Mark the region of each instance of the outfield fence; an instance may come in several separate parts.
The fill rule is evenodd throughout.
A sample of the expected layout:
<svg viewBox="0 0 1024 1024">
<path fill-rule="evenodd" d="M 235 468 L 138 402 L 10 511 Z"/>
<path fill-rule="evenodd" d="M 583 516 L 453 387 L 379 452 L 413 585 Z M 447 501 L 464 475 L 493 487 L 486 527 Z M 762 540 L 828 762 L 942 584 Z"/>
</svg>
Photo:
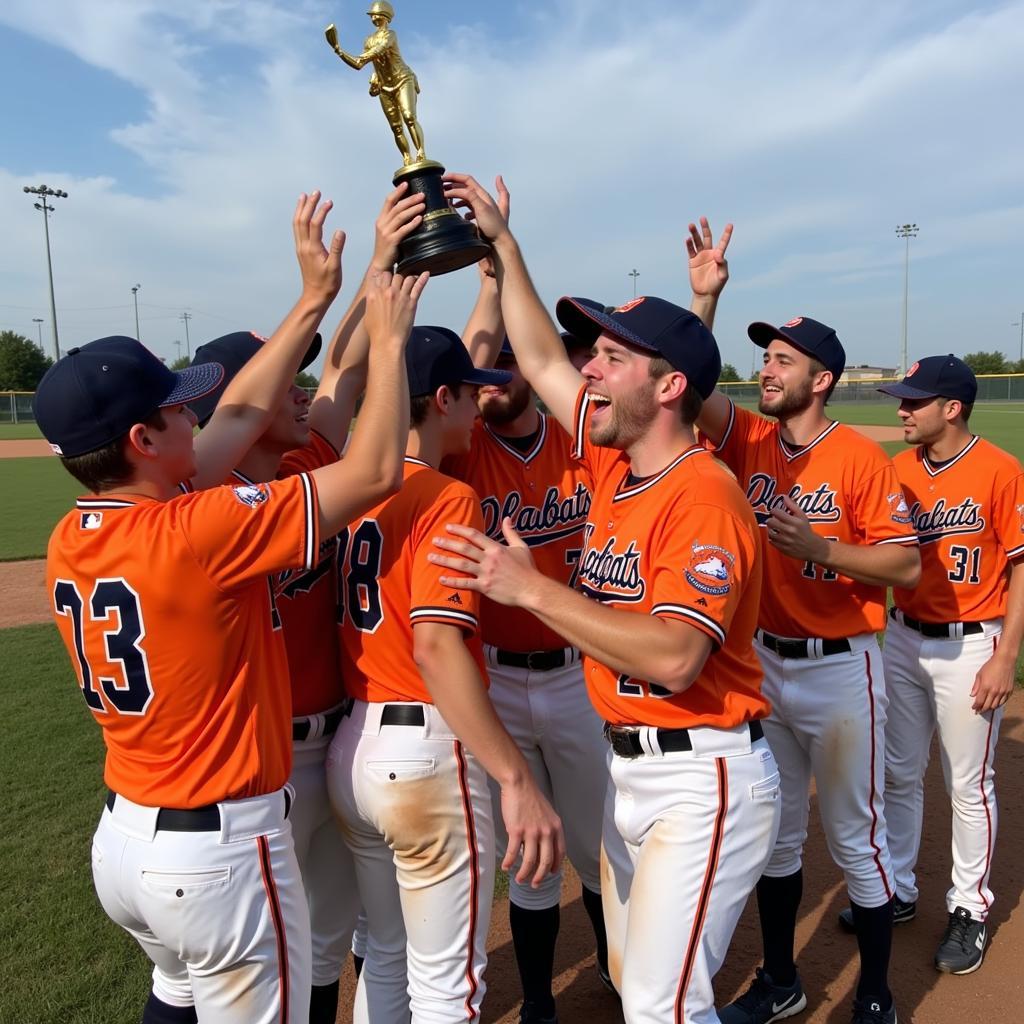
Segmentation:
<svg viewBox="0 0 1024 1024">
<path fill-rule="evenodd" d="M 978 402 L 1024 401 L 1024 374 L 1004 374 L 1000 375 L 983 375 L 978 377 Z M 873 378 L 858 380 L 841 380 L 835 389 L 831 398 L 832 403 L 876 403 L 885 399 L 876 391 L 880 385 L 893 382 L 899 378 Z M 0 424 L 34 423 L 34 417 L 31 404 L 35 393 L 29 392 L 0 392 Z M 756 402 L 759 396 L 759 385 L 752 381 L 738 382 L 721 382 L 718 388 L 734 399 L 741 402 Z M 306 388 L 311 399 L 316 390 Z"/>
<path fill-rule="evenodd" d="M 977 402 L 1024 401 L 1024 374 L 978 375 L 978 389 Z M 902 378 L 872 378 L 855 380 L 840 380 L 829 400 L 833 403 L 877 403 L 886 399 L 876 391 L 878 387 L 888 383 L 892 383 Z M 759 385 L 753 381 L 719 383 L 719 388 L 732 398 L 740 402 L 755 402 L 759 396 Z"/>
</svg>

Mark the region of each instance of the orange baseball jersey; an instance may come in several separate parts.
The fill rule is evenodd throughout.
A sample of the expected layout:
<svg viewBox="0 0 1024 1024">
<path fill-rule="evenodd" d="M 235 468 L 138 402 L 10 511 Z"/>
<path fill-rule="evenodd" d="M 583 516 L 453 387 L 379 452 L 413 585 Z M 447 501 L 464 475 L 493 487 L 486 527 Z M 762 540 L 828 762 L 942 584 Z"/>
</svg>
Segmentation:
<svg viewBox="0 0 1024 1024">
<path fill-rule="evenodd" d="M 901 452 L 893 460 L 908 503 L 921 547 L 922 579 L 916 590 L 894 589 L 895 605 L 910 616 L 927 623 L 991 620 L 1005 615 L 1008 590 L 1007 563 L 1024 556 L 1024 472 L 1017 459 L 976 435 L 958 456 L 941 464 L 930 463 L 923 445 Z"/>
<path fill-rule="evenodd" d="M 705 438 L 704 443 L 733 470 L 752 508 L 761 533 L 766 585 L 763 592 L 758 625 L 767 632 L 783 637 L 836 639 L 882 630 L 885 625 L 886 588 L 861 583 L 781 553 L 768 542 L 767 526 L 772 510 L 783 505 L 783 495 L 789 496 L 806 514 L 815 533 L 847 544 L 866 545 L 886 544 L 917 545 L 911 516 L 892 463 L 878 444 L 850 427 L 832 421 L 815 440 L 800 448 L 791 447 L 782 440 L 777 422 L 730 404 L 730 415 L 723 437 L 717 447 Z"/>
<path fill-rule="evenodd" d="M 313 479 L 305 473 L 277 483 L 220 487 L 161 502 L 127 494 L 83 497 L 51 534 L 47 559 L 47 584 L 59 630 L 78 673 L 84 698 L 102 728 L 107 749 L 105 779 L 111 789 L 142 805 L 187 808 L 273 792 L 285 783 L 291 771 L 291 701 L 284 679 L 288 664 L 281 633 L 272 628 L 273 599 L 268 575 L 289 567 L 312 569 L 319 546 L 318 514 Z"/>
<path fill-rule="evenodd" d="M 432 538 L 446 535 L 446 523 L 459 523 L 481 530 L 483 526 L 478 498 L 469 486 L 440 473 L 421 460 L 406 457 L 403 488 L 339 534 L 338 620 L 342 647 L 343 680 L 351 697 L 370 702 L 432 701 L 413 658 L 413 628 L 417 623 L 434 622 L 458 626 L 466 632 L 467 643 L 486 683 L 487 678 L 478 631 L 479 599 L 475 592 L 444 587 L 439 580 L 444 570 L 426 559 L 436 549 Z"/>
<path fill-rule="evenodd" d="M 587 655 L 583 662 L 589 696 L 599 714 L 612 724 L 684 728 L 699 726 L 729 728 L 766 716 L 771 708 L 760 692 L 762 670 L 752 647 L 762 580 L 761 560 L 754 519 L 735 481 L 708 451 L 697 444 L 681 453 L 659 473 L 641 480 L 631 478 L 629 458 L 622 451 L 591 445 L 588 435 L 591 403 L 582 389 L 575 416 L 574 451 L 593 481 L 593 502 L 584 535 L 584 548 L 579 567 L 578 587 L 586 596 L 622 611 L 674 619 L 701 631 L 712 640 L 713 650 L 694 683 L 678 695 L 650 682 L 618 674 Z"/>
<path fill-rule="evenodd" d="M 527 452 L 520 451 L 478 419 L 469 454 L 444 460 L 444 471 L 471 485 L 480 497 L 486 535 L 502 542 L 501 522 L 507 515 L 528 547 L 540 572 L 574 587 L 583 534 L 591 499 L 586 473 L 572 457 L 570 436 L 556 421 L 541 413 L 538 437 Z M 565 640 L 527 611 L 501 606 L 484 597 L 481 606 L 481 635 L 484 642 L 504 649 L 522 652 L 566 647 Z"/>
</svg>

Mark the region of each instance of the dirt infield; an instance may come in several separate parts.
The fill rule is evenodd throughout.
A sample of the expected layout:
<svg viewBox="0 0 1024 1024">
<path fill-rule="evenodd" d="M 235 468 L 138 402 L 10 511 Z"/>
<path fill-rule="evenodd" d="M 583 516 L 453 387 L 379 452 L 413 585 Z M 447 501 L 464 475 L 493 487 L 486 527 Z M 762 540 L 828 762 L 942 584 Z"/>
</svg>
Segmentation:
<svg viewBox="0 0 1024 1024">
<path fill-rule="evenodd" d="M 1000 823 L 992 886 L 997 898 L 990 917 L 991 943 L 982 968 L 969 976 L 953 977 L 936 972 L 931 961 L 946 920 L 945 899 L 950 869 L 949 807 L 935 750 L 927 779 L 927 807 L 919 866 L 920 899 L 917 919 L 895 929 L 891 976 L 901 1024 L 961 1024 L 966 1020 L 1012 1021 L 1024 1001 L 1024 974 L 1019 967 L 1019 951 L 1024 945 L 1024 908 L 1020 907 L 1024 880 L 1024 768 L 1024 693 L 1017 692 L 1008 706 L 997 758 Z M 857 970 L 856 940 L 838 929 L 835 916 L 847 903 L 841 877 L 827 853 L 813 798 L 810 833 L 805 853 L 805 893 L 797 935 L 798 962 L 810 1009 L 792 1019 L 803 1024 L 848 1024 Z M 561 1024 L 617 1024 L 623 1019 L 617 1001 L 599 984 L 593 964 L 592 935 L 579 895 L 579 882 L 575 877 L 566 885 L 556 965 L 556 990 Z M 481 1016 L 485 1024 L 514 1024 L 518 1019 L 519 989 L 504 900 L 495 904 L 489 938 L 488 991 Z M 760 960 L 760 938 L 756 912 L 752 899 L 740 922 L 727 960 L 715 983 L 720 1006 L 744 990 Z M 352 971 L 345 968 L 340 1024 L 351 1022 Z M 672 913 L 670 894 L 666 894 L 666 913 Z"/>
<path fill-rule="evenodd" d="M 48 442 L 43 439 L 16 439 L 0 441 L 0 459 L 14 458 L 35 457 L 54 454 Z"/>
<path fill-rule="evenodd" d="M 50 612 L 45 590 L 45 562 L 41 560 L 0 563 L 0 629 L 50 621 Z"/>
<path fill-rule="evenodd" d="M 886 426 L 855 424 L 850 424 L 854 429 L 871 439 L 879 442 L 886 441 L 899 441 L 903 440 L 904 434 L 903 428 L 898 426 Z"/>
</svg>

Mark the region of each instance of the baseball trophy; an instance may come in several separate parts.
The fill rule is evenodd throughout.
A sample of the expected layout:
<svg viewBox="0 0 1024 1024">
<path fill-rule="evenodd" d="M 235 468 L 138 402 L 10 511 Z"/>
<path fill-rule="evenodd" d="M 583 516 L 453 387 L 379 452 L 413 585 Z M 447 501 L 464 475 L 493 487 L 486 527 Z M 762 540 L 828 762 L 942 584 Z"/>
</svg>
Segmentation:
<svg viewBox="0 0 1024 1024">
<path fill-rule="evenodd" d="M 489 254 L 490 246 L 480 238 L 475 226 L 458 215 L 444 194 L 442 177 L 445 169 L 440 163 L 426 158 L 423 133 L 416 115 L 417 96 L 420 90 L 416 76 L 401 57 L 397 37 L 390 25 L 394 17 L 394 7 L 386 0 L 374 0 L 367 11 L 375 31 L 365 40 L 361 54 L 351 55 L 340 48 L 335 24 L 329 25 L 325 32 L 326 41 L 345 64 L 358 71 L 371 62 L 374 68 L 369 85 L 370 96 L 378 97 L 403 159 L 403 165 L 393 176 L 394 186 L 407 181 L 409 194 L 420 192 L 425 196 L 425 212 L 420 226 L 400 244 L 397 273 L 416 274 L 426 270 L 437 276 L 477 262 Z"/>
</svg>

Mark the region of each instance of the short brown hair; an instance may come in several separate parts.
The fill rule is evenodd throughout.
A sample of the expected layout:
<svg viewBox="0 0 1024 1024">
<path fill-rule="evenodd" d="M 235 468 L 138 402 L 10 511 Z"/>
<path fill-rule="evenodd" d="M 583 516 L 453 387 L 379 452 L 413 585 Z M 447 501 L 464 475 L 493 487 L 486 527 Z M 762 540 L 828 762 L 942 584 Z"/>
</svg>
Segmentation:
<svg viewBox="0 0 1024 1024">
<path fill-rule="evenodd" d="M 824 372 L 832 372 L 821 362 L 813 356 L 809 356 L 810 362 L 810 370 L 812 375 Z M 824 403 L 827 404 L 838 382 L 838 378 L 833 373 L 833 379 L 825 395 Z"/>
<path fill-rule="evenodd" d="M 410 397 L 410 427 L 416 427 L 422 425 L 426 420 L 430 408 L 433 402 L 435 393 Z M 461 396 L 462 383 L 454 383 L 447 386 L 454 399 L 458 400 Z"/>
<path fill-rule="evenodd" d="M 681 420 L 684 425 L 691 426 L 696 423 L 702 409 L 704 400 L 688 378 L 687 384 L 680 407 Z M 649 363 L 649 378 L 655 379 L 673 372 L 677 372 L 676 368 L 661 356 L 654 356 Z"/>
<path fill-rule="evenodd" d="M 132 477 L 133 469 L 125 453 L 127 439 L 125 435 L 96 450 L 77 456 L 61 457 L 61 462 L 65 469 L 93 494 L 113 490 L 129 482 Z M 162 431 L 168 426 L 160 408 L 141 422 L 149 428 Z"/>
</svg>

